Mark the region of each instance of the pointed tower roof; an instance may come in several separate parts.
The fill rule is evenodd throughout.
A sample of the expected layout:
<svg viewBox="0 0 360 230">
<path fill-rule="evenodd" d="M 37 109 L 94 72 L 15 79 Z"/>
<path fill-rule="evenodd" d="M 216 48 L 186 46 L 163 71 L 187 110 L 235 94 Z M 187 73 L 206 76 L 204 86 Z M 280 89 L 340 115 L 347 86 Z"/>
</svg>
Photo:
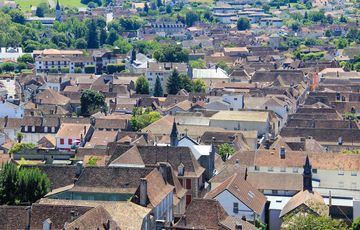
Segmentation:
<svg viewBox="0 0 360 230">
<path fill-rule="evenodd" d="M 310 163 L 310 161 L 308 155 L 306 157 L 305 163 L 303 167 L 303 188 L 304 192 L 306 190 L 310 192 L 312 192 L 312 167 Z"/>
<path fill-rule="evenodd" d="M 57 10 L 61 10 L 60 3 L 59 5 L 59 0 L 57 0 L 56 9 Z"/>
<path fill-rule="evenodd" d="M 173 146 L 177 146 L 178 144 L 178 132 L 177 125 L 175 119 L 175 117 L 173 123 L 173 124 L 170 136 L 170 145 Z"/>
</svg>

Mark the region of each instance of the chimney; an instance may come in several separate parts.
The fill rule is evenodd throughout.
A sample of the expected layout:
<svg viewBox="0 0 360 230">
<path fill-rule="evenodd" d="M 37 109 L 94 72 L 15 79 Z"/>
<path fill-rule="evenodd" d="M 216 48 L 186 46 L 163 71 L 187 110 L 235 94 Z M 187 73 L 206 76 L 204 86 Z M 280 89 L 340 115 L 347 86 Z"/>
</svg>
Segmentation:
<svg viewBox="0 0 360 230">
<path fill-rule="evenodd" d="M 38 106 L 36 102 L 34 105 L 36 110 Z"/>
<path fill-rule="evenodd" d="M 85 125 L 84 128 L 84 136 L 86 136 L 87 127 Z"/>
<path fill-rule="evenodd" d="M 140 205 L 146 207 L 147 205 L 147 182 L 146 178 L 141 178 L 140 181 Z"/>
<path fill-rule="evenodd" d="M 165 220 L 156 220 L 156 230 L 161 230 L 165 229 Z"/>
<path fill-rule="evenodd" d="M 343 143 L 343 138 L 340 136 L 338 139 L 338 145 L 342 145 Z"/>
<path fill-rule="evenodd" d="M 30 230 L 31 216 L 31 206 L 30 206 L 26 208 L 26 221 L 25 230 Z"/>
<path fill-rule="evenodd" d="M 242 230 L 243 229 L 242 224 L 238 223 L 237 223 L 235 227 L 235 230 Z"/>
<path fill-rule="evenodd" d="M 5 121 L 4 120 L 5 124 L 4 127 L 7 127 L 8 121 L 8 116 L 6 116 L 4 117 Z"/>
<path fill-rule="evenodd" d="M 76 173 L 75 171 L 76 176 L 75 174 L 76 178 L 78 178 L 80 176 L 83 170 L 83 162 L 82 161 L 78 161 L 76 164 Z"/>
<path fill-rule="evenodd" d="M 163 179 L 164 179 L 165 183 L 167 183 L 171 180 L 170 176 L 171 172 L 171 170 L 166 162 L 160 162 L 159 165 L 159 170 L 162 175 Z"/>
<path fill-rule="evenodd" d="M 43 222 L 43 230 L 51 230 L 52 228 L 52 222 L 49 218 L 47 219 Z"/>
<path fill-rule="evenodd" d="M 246 167 L 245 172 L 244 179 L 246 182 L 248 175 L 248 168 Z"/>
<path fill-rule="evenodd" d="M 279 151 L 280 157 L 281 159 L 285 159 L 286 155 L 286 150 L 284 146 L 282 146 Z"/>
</svg>

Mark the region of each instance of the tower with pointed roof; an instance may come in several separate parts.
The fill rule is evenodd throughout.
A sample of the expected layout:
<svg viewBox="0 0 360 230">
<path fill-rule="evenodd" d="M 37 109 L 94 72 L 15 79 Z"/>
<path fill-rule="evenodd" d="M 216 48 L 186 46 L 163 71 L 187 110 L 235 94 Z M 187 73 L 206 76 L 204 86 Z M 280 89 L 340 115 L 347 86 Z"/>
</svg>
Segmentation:
<svg viewBox="0 0 360 230">
<path fill-rule="evenodd" d="M 56 19 L 57 21 L 61 21 L 62 17 L 62 12 L 61 7 L 59 3 L 59 0 L 57 0 L 56 9 Z"/>
<path fill-rule="evenodd" d="M 170 146 L 177 146 L 178 144 L 178 134 L 177 125 L 175 119 L 174 119 L 172 128 L 170 136 Z"/>
<path fill-rule="evenodd" d="M 306 190 L 312 192 L 313 189 L 312 184 L 312 167 L 310 163 L 309 157 L 307 156 L 306 155 L 306 160 L 304 165 L 303 168 L 304 169 L 303 174 L 303 188 L 304 192 Z"/>
</svg>

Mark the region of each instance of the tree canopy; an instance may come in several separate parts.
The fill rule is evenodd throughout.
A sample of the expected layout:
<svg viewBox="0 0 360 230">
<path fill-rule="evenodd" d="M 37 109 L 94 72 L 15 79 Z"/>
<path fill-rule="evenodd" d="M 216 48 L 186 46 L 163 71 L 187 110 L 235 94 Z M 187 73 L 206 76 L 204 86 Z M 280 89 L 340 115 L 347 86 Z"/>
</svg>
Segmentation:
<svg viewBox="0 0 360 230">
<path fill-rule="evenodd" d="M 144 112 L 142 107 L 139 107 L 134 110 L 133 115 L 130 121 L 131 127 L 133 131 L 138 131 L 144 128 L 154 122 L 160 119 L 161 117 L 160 113 L 155 111 L 151 111 L 150 109 L 146 109 Z"/>
<path fill-rule="evenodd" d="M 225 143 L 218 146 L 218 153 L 221 157 L 223 161 L 225 161 L 231 156 L 235 153 L 235 149 L 229 144 L 227 143 Z"/>
<path fill-rule="evenodd" d="M 159 49 L 154 52 L 154 57 L 157 61 L 162 62 L 187 62 L 189 53 L 187 50 L 182 49 L 182 47 L 178 45 L 164 45 Z"/>
<path fill-rule="evenodd" d="M 97 112 L 101 111 L 106 113 L 107 109 L 107 107 L 105 101 L 105 96 L 100 92 L 87 89 L 89 90 L 82 91 L 80 100 L 81 102 L 81 115 L 87 117 Z"/>
<path fill-rule="evenodd" d="M 138 94 L 149 94 L 149 83 L 145 76 L 140 76 L 136 81 L 135 86 L 137 95 Z"/>
<path fill-rule="evenodd" d="M 237 29 L 243 31 L 241 30 L 245 30 L 250 29 L 251 25 L 250 27 L 250 23 L 249 19 L 242 17 L 240 17 L 237 22 Z"/>
<path fill-rule="evenodd" d="M 282 229 L 285 230 L 325 230 L 323 229 L 330 230 L 346 230 L 347 228 L 346 224 L 344 222 L 337 220 L 330 218 L 332 217 L 326 216 L 318 216 L 313 214 L 300 212 L 296 214 L 291 216 L 286 217 L 282 225 Z"/>
</svg>

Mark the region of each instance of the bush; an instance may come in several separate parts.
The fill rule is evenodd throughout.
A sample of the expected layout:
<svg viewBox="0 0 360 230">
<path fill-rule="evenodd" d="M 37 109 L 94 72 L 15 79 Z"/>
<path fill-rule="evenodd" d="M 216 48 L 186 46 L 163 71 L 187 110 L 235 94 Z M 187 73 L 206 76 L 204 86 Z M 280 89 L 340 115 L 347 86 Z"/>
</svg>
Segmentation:
<svg viewBox="0 0 360 230">
<path fill-rule="evenodd" d="M 245 30 L 250 29 L 251 25 L 250 27 L 250 23 L 249 19 L 245 18 L 239 18 L 237 22 L 237 29 L 243 31 L 241 30 Z"/>
<path fill-rule="evenodd" d="M 123 64 L 108 64 L 107 67 L 107 73 L 109 74 L 118 73 L 124 70 L 125 70 L 125 65 Z"/>
<path fill-rule="evenodd" d="M 90 74 L 96 73 L 95 72 L 95 65 L 89 65 L 85 66 L 84 70 L 85 68 L 85 73 Z"/>
<path fill-rule="evenodd" d="M 79 67 L 75 67 L 75 68 L 74 72 L 77 73 L 82 73 L 82 69 Z"/>
<path fill-rule="evenodd" d="M 62 67 L 61 69 L 60 67 L 60 72 L 63 73 L 69 73 L 69 68 Z"/>
<path fill-rule="evenodd" d="M 47 72 L 52 73 L 57 73 L 60 71 L 56 68 L 51 68 L 47 70 L 49 71 Z"/>
</svg>

